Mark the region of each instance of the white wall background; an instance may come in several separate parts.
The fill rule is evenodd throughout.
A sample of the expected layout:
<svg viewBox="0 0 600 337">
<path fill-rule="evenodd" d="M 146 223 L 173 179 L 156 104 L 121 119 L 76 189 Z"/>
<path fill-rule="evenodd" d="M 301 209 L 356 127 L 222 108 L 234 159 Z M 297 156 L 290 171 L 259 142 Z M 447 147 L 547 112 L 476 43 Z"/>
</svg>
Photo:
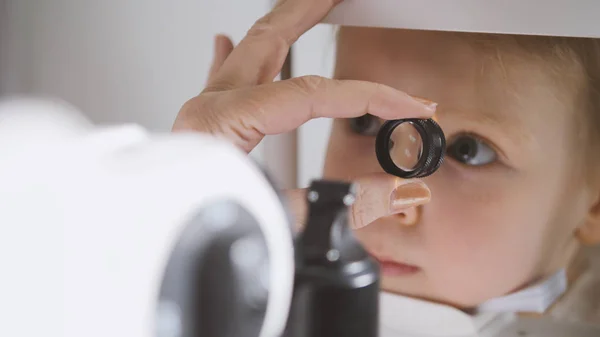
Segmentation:
<svg viewBox="0 0 600 337">
<path fill-rule="evenodd" d="M 202 89 L 211 62 L 213 49 L 213 35 L 226 32 L 237 43 L 251 25 L 270 8 L 271 0 L 51 0 L 0 0 L 0 93 L 48 95 L 61 98 L 75 105 L 97 123 L 138 123 L 152 130 L 168 131 L 182 103 Z M 298 42 L 295 52 L 294 75 L 315 74 L 331 76 L 334 42 L 332 26 L 321 25 L 312 30 Z M 324 147 L 327 137 L 329 121 L 318 120 L 303 126 L 299 131 L 299 185 L 306 186 L 310 179 L 320 176 Z M 267 155 L 260 146 L 252 155 L 261 161 Z"/>
</svg>

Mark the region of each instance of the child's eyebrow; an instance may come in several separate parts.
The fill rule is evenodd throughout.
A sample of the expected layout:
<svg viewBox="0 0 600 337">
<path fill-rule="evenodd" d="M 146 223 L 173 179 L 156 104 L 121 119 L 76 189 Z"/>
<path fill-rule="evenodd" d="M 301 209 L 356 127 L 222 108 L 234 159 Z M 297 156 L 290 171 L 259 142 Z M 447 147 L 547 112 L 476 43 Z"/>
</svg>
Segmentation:
<svg viewBox="0 0 600 337">
<path fill-rule="evenodd" d="M 462 118 L 474 123 L 500 129 L 521 145 L 533 145 L 534 141 L 535 141 L 531 132 L 526 126 L 525 121 L 517 115 L 510 115 L 498 113 L 491 110 L 482 110 L 470 108 L 471 109 L 440 109 L 439 115 L 448 117 L 449 118 Z"/>
</svg>

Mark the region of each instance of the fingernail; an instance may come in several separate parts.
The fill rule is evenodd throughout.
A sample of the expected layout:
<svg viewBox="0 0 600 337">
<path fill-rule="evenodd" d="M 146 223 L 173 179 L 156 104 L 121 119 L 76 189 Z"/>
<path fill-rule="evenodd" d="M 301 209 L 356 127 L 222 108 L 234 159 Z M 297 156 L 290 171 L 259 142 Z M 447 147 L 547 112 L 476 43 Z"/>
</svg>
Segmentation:
<svg viewBox="0 0 600 337">
<path fill-rule="evenodd" d="M 438 103 L 419 97 L 413 96 L 413 98 L 422 104 L 426 106 L 425 107 L 433 113 L 435 113 L 437 109 Z"/>
<path fill-rule="evenodd" d="M 425 183 L 418 181 L 404 184 L 397 187 L 391 194 L 390 210 L 393 214 L 409 208 L 419 206 L 429 202 L 431 198 L 431 191 Z"/>
</svg>

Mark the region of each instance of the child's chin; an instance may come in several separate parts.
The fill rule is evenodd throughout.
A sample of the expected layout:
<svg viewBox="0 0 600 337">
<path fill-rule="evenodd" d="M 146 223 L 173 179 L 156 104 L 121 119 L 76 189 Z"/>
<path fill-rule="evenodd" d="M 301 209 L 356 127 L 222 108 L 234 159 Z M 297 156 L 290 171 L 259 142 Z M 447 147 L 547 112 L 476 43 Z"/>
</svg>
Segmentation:
<svg viewBox="0 0 600 337">
<path fill-rule="evenodd" d="M 383 291 L 402 296 L 404 296 L 449 306 L 462 310 L 469 311 L 469 309 L 477 306 L 464 303 L 458 299 L 441 296 L 428 289 L 424 285 L 426 284 L 421 277 L 422 273 L 418 273 L 411 276 L 397 277 L 382 277 L 381 288 Z"/>
<path fill-rule="evenodd" d="M 400 276 L 388 276 L 382 273 L 381 284 L 381 289 L 387 292 L 399 295 L 423 299 L 428 298 L 428 290 L 424 287 L 424 283 L 419 275 L 419 273 L 407 274 Z"/>
</svg>

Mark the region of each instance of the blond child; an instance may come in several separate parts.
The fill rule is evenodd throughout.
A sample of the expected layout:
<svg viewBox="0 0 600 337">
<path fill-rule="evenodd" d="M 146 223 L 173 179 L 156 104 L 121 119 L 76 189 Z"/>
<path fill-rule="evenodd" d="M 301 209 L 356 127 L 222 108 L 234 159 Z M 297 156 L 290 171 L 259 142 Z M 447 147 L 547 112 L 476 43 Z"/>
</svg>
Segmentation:
<svg viewBox="0 0 600 337">
<path fill-rule="evenodd" d="M 515 36 L 342 27 L 339 33 L 335 78 L 340 79 L 367 80 L 388 85 L 397 89 L 438 103 L 436 116 L 448 139 L 447 159 L 438 172 L 423 180 L 431 191 L 431 202 L 382 219 L 356 231 L 358 237 L 382 265 L 383 289 L 389 292 L 446 304 L 471 311 L 487 302 L 522 290 L 563 273 L 567 285 L 543 311 L 548 313 L 562 301 L 571 309 L 558 310 L 572 319 L 600 322 L 600 283 L 577 257 L 584 245 L 596 245 L 600 240 L 600 41 L 591 39 Z M 333 126 L 324 171 L 325 178 L 335 179 L 357 179 L 363 175 L 381 171 L 374 152 L 375 135 L 383 120 L 372 115 L 351 119 L 337 119 Z M 571 293 L 575 287 L 580 294 Z"/>
</svg>

